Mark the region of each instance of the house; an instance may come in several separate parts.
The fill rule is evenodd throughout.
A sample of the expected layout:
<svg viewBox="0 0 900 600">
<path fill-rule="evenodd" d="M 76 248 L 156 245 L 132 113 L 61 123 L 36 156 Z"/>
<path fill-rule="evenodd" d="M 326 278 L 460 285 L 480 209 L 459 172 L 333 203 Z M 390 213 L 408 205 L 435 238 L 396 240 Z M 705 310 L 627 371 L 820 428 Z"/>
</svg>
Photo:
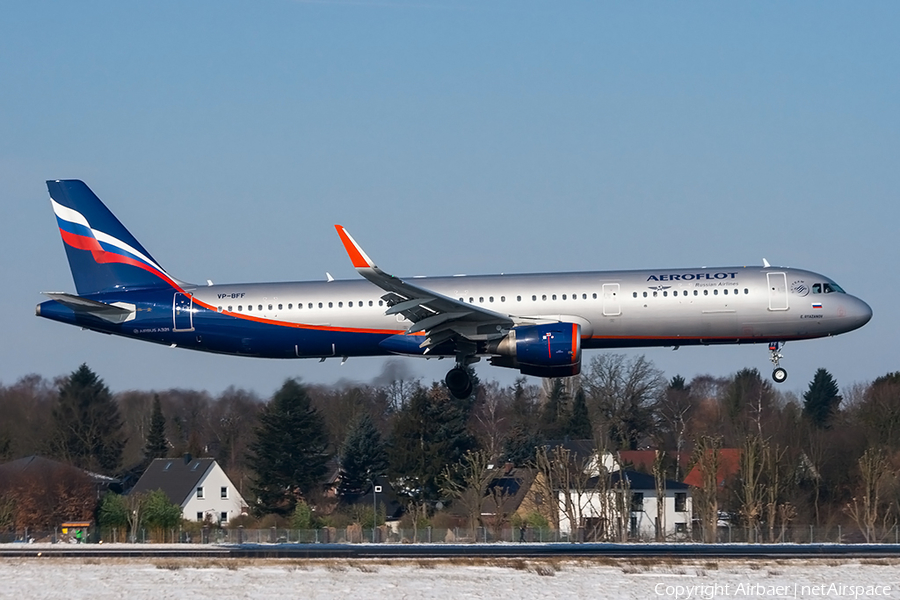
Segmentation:
<svg viewBox="0 0 900 600">
<path fill-rule="evenodd" d="M 619 538 L 652 540 L 656 538 L 658 515 L 657 487 L 655 477 L 641 473 L 621 470 L 611 473 L 602 488 L 598 477 L 592 477 L 583 490 L 557 490 L 559 509 L 559 532 L 586 539 Z M 666 480 L 663 492 L 662 535 L 665 539 L 680 539 L 689 537 L 692 517 L 692 503 L 690 489 L 687 484 Z M 627 500 L 622 498 L 622 494 L 628 494 Z"/>
<path fill-rule="evenodd" d="M 150 464 L 130 493 L 146 493 L 161 489 L 173 504 L 180 505 L 184 519 L 217 523 L 226 523 L 244 512 L 247 505 L 239 492 L 217 462 L 211 458 L 194 459 L 188 454 L 182 458 L 154 459 Z"/>
</svg>

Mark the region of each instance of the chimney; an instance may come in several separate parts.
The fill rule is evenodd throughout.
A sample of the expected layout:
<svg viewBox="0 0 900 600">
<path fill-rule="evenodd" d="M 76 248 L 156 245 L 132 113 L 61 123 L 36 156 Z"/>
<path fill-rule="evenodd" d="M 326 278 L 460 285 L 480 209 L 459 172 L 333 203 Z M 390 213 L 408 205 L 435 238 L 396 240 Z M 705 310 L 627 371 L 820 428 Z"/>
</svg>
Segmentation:
<svg viewBox="0 0 900 600">
<path fill-rule="evenodd" d="M 192 457 L 190 453 L 184 453 L 183 456 L 184 464 L 187 465 L 192 461 Z"/>
</svg>

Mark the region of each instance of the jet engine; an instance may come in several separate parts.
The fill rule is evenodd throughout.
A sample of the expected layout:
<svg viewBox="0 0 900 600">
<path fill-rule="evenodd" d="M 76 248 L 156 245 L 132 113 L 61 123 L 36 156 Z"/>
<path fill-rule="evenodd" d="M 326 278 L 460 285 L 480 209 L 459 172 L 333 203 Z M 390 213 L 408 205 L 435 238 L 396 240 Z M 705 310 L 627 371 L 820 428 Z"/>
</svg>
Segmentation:
<svg viewBox="0 0 900 600">
<path fill-rule="evenodd" d="M 579 374 L 581 369 L 581 326 L 576 323 L 557 322 L 537 325 L 518 326 L 514 328 L 504 337 L 487 345 L 487 352 L 500 356 L 492 356 L 489 361 L 492 365 L 518 369 L 522 374 L 543 377 L 565 377 Z"/>
</svg>

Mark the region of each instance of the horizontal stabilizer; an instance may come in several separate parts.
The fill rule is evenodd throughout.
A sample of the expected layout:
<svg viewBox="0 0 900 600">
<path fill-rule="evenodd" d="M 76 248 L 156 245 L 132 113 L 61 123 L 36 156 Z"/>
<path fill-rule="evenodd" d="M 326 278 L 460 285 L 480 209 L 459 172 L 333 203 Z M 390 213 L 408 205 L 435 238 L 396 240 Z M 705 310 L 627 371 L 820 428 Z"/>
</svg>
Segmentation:
<svg viewBox="0 0 900 600">
<path fill-rule="evenodd" d="M 76 312 L 88 314 L 113 323 L 121 323 L 134 318 L 135 309 L 134 305 L 122 303 L 110 304 L 105 303 L 62 292 L 45 292 L 44 294 L 53 300 L 66 306 Z"/>
</svg>

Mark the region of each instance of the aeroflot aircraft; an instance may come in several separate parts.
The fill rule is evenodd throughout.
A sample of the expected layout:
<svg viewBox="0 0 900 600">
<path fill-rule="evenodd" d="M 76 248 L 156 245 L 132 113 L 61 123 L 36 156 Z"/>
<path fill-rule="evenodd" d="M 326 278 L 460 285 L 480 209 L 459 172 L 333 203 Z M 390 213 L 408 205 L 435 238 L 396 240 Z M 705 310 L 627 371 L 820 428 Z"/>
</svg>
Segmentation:
<svg viewBox="0 0 900 600">
<path fill-rule="evenodd" d="M 381 271 L 341 225 L 335 228 L 361 280 L 316 282 L 196 285 L 180 282 L 163 269 L 81 180 L 58 180 L 46 182 L 78 294 L 55 292 L 35 308 L 38 316 L 101 332 L 195 350 L 266 358 L 314 358 L 389 355 L 455 357 L 456 365 L 444 379 L 451 393 L 460 398 L 470 395 L 473 387 L 465 367 L 487 355 L 491 364 L 542 377 L 573 376 L 581 371 L 582 349 L 753 343 L 768 343 L 775 382 L 784 382 L 788 372 L 778 364 L 785 341 L 826 337 L 855 330 L 869 321 L 873 312 L 865 302 L 844 292 L 832 279 L 806 270 L 765 266 L 419 278 L 404 280 Z"/>
</svg>

